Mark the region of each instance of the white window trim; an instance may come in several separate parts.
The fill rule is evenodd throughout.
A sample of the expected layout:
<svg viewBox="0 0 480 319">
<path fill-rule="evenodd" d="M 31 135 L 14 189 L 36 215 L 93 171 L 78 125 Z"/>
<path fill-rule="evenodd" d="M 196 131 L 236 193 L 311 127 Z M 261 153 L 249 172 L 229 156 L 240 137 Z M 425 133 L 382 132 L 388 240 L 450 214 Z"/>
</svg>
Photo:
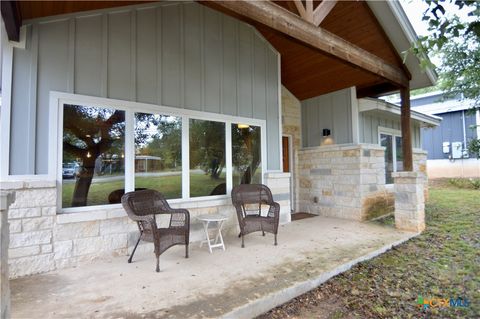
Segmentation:
<svg viewBox="0 0 480 319">
<path fill-rule="evenodd" d="M 78 104 L 92 107 L 109 108 L 125 111 L 125 123 L 126 127 L 125 144 L 125 191 L 134 191 L 134 153 L 135 148 L 134 141 L 134 113 L 140 112 L 175 116 L 182 118 L 182 198 L 167 200 L 172 204 L 180 204 L 195 201 L 212 201 L 228 199 L 233 186 L 232 176 L 231 125 L 239 123 L 261 127 L 261 154 L 262 184 L 266 171 L 267 156 L 266 145 L 266 120 L 255 119 L 221 114 L 183 109 L 166 106 L 89 96 L 62 92 L 50 91 L 50 112 L 49 151 L 49 158 L 48 177 L 55 180 L 57 185 L 57 208 L 63 213 L 70 213 L 103 209 L 113 209 L 120 208 L 121 204 L 111 204 L 77 207 L 62 208 L 62 172 L 63 152 L 63 110 L 65 104 Z M 227 194 L 225 195 L 190 197 L 190 189 L 189 166 L 183 163 L 189 163 L 189 118 L 202 120 L 215 121 L 225 123 L 226 134 L 225 139 L 226 172 Z"/>
<path fill-rule="evenodd" d="M 13 47 L 11 43 L 7 41 L 3 41 L 2 54 L 3 58 L 1 71 L 2 73 L 2 104 L 0 112 L 0 144 L 1 148 L 0 155 L 0 179 L 3 181 L 9 180 L 10 174 L 9 170 L 10 150 L 10 132 L 11 110 L 12 75 L 13 69 Z M 6 39 L 7 37 L 3 23 L 1 23 L 0 30 L 2 39 Z"/>
<path fill-rule="evenodd" d="M 392 136 L 392 147 L 393 167 L 393 172 L 397 172 L 397 168 L 396 147 L 396 141 L 395 137 L 402 137 L 401 132 L 400 130 L 378 126 L 378 144 L 381 145 L 381 134 L 388 135 Z M 385 184 L 388 185 L 394 185 L 391 183 L 389 184 Z"/>
</svg>

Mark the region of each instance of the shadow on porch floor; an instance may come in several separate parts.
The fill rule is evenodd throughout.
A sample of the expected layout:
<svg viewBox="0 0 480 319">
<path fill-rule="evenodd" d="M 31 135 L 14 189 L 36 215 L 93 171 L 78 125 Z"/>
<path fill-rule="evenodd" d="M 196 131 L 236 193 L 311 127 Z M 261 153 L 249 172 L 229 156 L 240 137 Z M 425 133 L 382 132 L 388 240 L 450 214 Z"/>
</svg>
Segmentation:
<svg viewBox="0 0 480 319">
<path fill-rule="evenodd" d="M 301 212 L 291 213 L 291 221 L 295 221 L 307 218 L 317 217 L 319 215 L 309 213 Z"/>
<path fill-rule="evenodd" d="M 155 259 L 153 253 L 136 255 L 132 264 L 126 263 L 127 257 L 115 257 L 110 260 L 18 279 L 11 281 L 12 301 L 12 318 L 196 318 L 229 317 L 244 318 L 253 317 L 302 293 L 311 289 L 362 260 L 370 258 L 415 235 L 397 231 L 393 228 L 332 218 L 319 217 L 305 219 L 281 226 L 278 237 L 279 245 L 273 247 L 273 235 L 262 237 L 260 233 L 248 235 L 245 239 L 246 248 L 240 248 L 240 239 L 232 236 L 226 238 L 226 251 L 214 250 L 213 254 L 209 254 L 206 247 L 199 248 L 197 243 L 191 244 L 190 259 L 183 258 L 184 248 L 180 246 L 172 248 L 161 256 L 161 273 L 155 273 Z"/>
</svg>

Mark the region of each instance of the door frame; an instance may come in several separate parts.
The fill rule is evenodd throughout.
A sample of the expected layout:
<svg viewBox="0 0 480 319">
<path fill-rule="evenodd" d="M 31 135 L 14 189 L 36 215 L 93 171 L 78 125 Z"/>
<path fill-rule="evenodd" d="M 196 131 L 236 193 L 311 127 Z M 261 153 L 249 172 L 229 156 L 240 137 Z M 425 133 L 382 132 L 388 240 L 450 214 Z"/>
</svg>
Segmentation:
<svg viewBox="0 0 480 319">
<path fill-rule="evenodd" d="M 290 208 L 291 212 L 294 212 L 295 202 L 295 182 L 294 184 L 295 178 L 294 180 L 295 165 L 293 153 L 293 135 L 291 134 L 282 134 L 282 140 L 284 136 L 285 137 L 286 137 L 288 141 L 288 160 L 289 164 L 290 182 Z M 283 141 L 282 143 L 282 159 L 283 157 Z M 282 166 L 282 170 L 283 172 L 283 168 Z"/>
</svg>

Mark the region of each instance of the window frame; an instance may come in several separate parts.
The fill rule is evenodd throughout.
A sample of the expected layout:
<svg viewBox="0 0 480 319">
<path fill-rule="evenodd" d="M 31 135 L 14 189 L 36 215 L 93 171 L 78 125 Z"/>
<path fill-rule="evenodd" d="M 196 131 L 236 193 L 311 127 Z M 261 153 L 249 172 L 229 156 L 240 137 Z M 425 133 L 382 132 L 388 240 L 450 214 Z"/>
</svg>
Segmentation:
<svg viewBox="0 0 480 319">
<path fill-rule="evenodd" d="M 388 135 L 392 136 L 392 147 L 393 167 L 393 172 L 397 172 L 397 166 L 396 137 L 398 137 L 402 138 L 401 131 L 399 130 L 379 126 L 378 129 L 378 145 L 382 146 L 381 145 L 381 134 Z M 386 181 L 385 182 L 386 185 L 393 185 L 393 183 L 386 183 Z M 385 175 L 385 180 L 386 180 L 386 176 Z"/>
<path fill-rule="evenodd" d="M 230 198 L 230 193 L 233 185 L 231 125 L 240 123 L 261 127 L 261 154 L 262 184 L 266 173 L 267 153 L 266 120 L 242 117 L 223 114 L 191 110 L 183 108 L 106 98 L 51 91 L 50 96 L 50 132 L 49 149 L 57 151 L 49 154 L 49 175 L 57 181 L 57 208 L 60 213 L 71 213 L 107 209 L 120 209 L 122 204 L 110 204 L 62 208 L 62 195 L 63 191 L 62 184 L 63 142 L 63 112 L 65 104 L 78 105 L 92 107 L 116 109 L 125 111 L 125 192 L 133 191 L 135 186 L 135 144 L 134 139 L 135 113 L 142 113 L 159 114 L 180 117 L 182 121 L 182 198 L 167 200 L 172 204 L 179 204 L 193 202 L 223 200 Z M 190 197 L 189 124 L 190 118 L 201 120 L 221 122 L 225 124 L 225 145 L 227 194 L 210 196 Z"/>
</svg>

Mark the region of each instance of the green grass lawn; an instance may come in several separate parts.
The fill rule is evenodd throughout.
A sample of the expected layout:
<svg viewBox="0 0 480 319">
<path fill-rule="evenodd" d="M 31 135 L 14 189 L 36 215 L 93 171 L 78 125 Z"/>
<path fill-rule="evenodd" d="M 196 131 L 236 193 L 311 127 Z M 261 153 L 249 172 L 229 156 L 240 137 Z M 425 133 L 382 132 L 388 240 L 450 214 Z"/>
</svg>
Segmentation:
<svg viewBox="0 0 480 319">
<path fill-rule="evenodd" d="M 451 184 L 436 185 L 430 189 L 430 197 L 426 207 L 426 217 L 427 229 L 419 236 L 372 260 L 358 264 L 350 270 L 332 279 L 315 289 L 265 314 L 260 318 L 285 318 L 289 317 L 306 318 L 479 318 L 480 312 L 480 190 L 460 189 Z M 417 305 L 417 299 L 420 294 L 424 299 L 437 298 L 463 297 L 469 299 L 470 305 L 464 308 L 457 307 L 433 308 L 423 311 Z"/>
<path fill-rule="evenodd" d="M 146 188 L 158 190 L 164 194 L 168 199 L 175 198 L 181 198 L 181 175 L 176 175 L 172 176 L 137 177 L 135 180 L 135 187 L 140 188 Z M 124 180 L 110 181 L 92 183 L 90 189 L 88 197 L 88 206 L 108 204 L 108 195 L 115 190 L 124 188 Z M 225 177 L 223 174 L 220 179 L 213 179 L 208 175 L 201 173 L 191 174 L 190 185 L 190 189 L 191 197 L 206 196 L 219 184 L 225 182 Z M 62 207 L 70 207 L 74 189 L 76 183 L 63 183 L 62 198 Z"/>
</svg>

